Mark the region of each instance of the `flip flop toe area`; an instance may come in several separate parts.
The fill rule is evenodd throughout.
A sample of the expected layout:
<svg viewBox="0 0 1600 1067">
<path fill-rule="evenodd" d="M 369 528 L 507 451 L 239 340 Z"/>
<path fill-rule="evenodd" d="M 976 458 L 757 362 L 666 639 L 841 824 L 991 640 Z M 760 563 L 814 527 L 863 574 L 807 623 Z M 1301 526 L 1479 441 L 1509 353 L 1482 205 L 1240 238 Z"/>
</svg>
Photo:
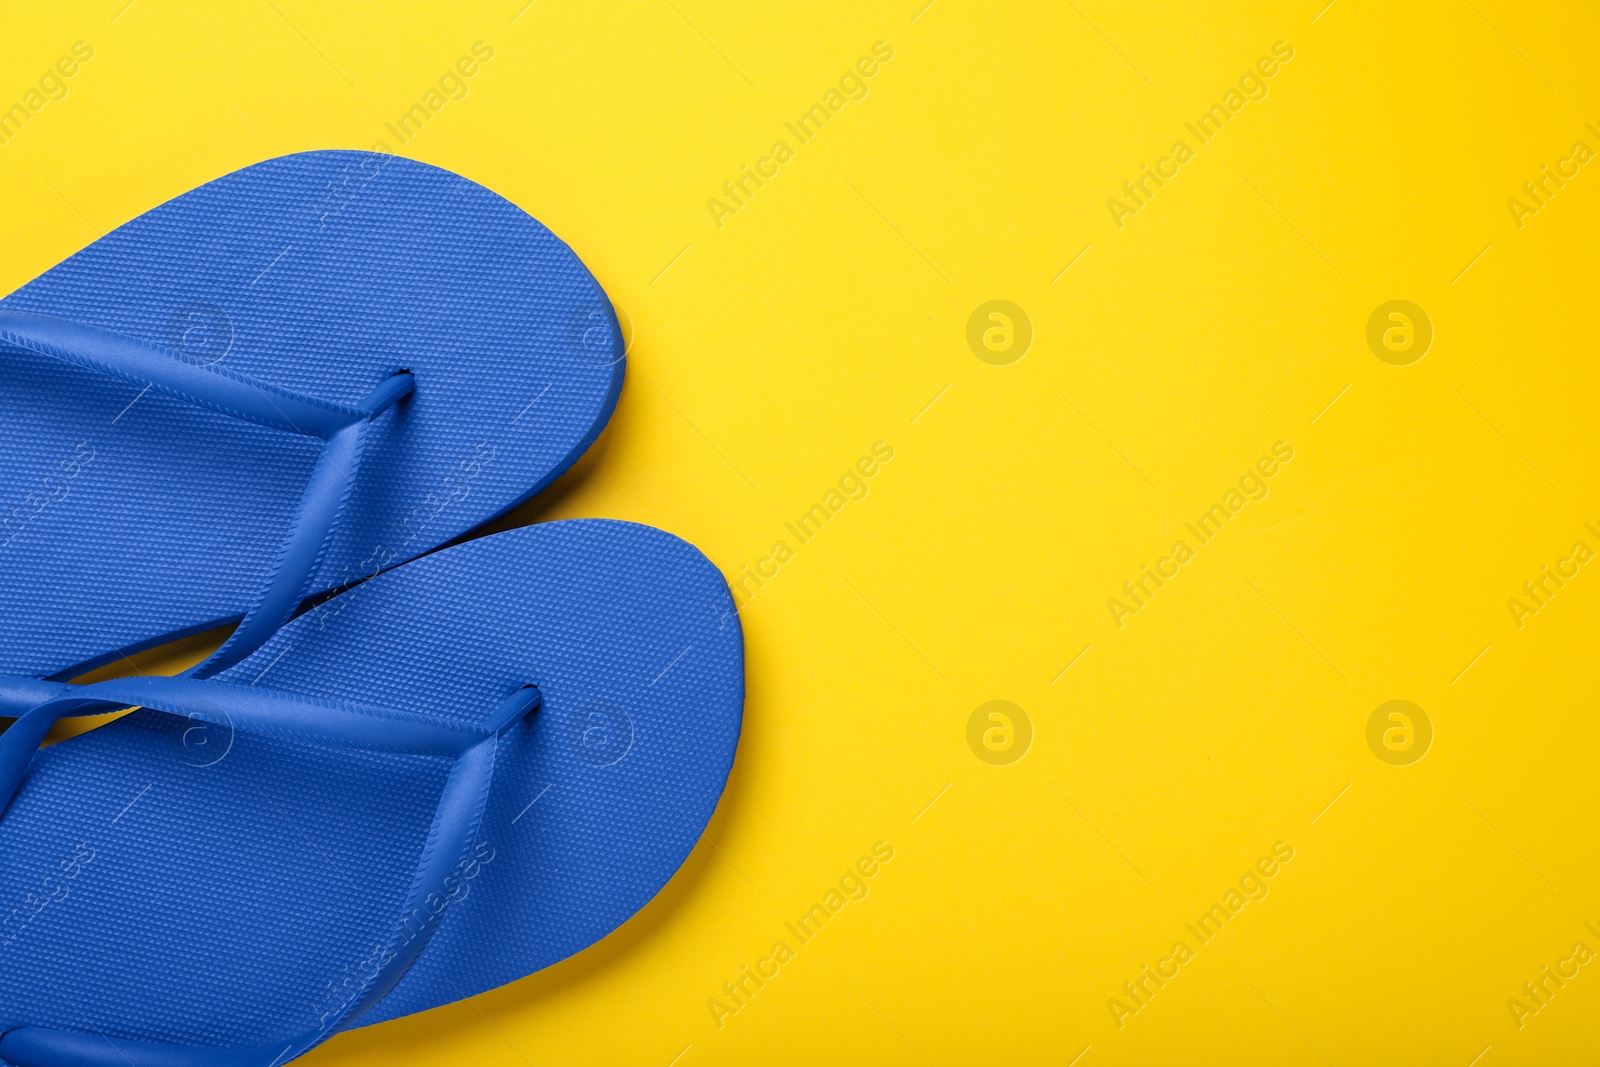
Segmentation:
<svg viewBox="0 0 1600 1067">
<path fill-rule="evenodd" d="M 537 686 L 538 708 L 499 730 L 480 822 L 445 892 L 429 897 L 425 949 L 392 990 L 355 1023 L 365 1025 L 459 999 L 528 975 L 592 944 L 622 924 L 658 892 L 698 843 L 724 788 L 740 732 L 743 700 L 742 636 L 723 576 L 692 546 L 652 528 L 604 520 L 575 520 L 531 526 L 464 543 L 383 574 L 303 614 L 216 681 L 422 716 L 455 729 L 483 730 L 510 695 Z M 204 721 L 144 709 L 38 753 L 0 826 L 0 911 L 0 1028 L 39 1027 L 190 1046 L 269 1047 L 337 1019 L 410 920 L 403 912 L 451 766 L 444 757 L 336 750 L 232 727 L 223 701 Z"/>
<path fill-rule="evenodd" d="M 525 527 L 458 545 L 367 583 L 298 618 L 225 678 L 243 682 L 272 663 L 262 684 L 399 706 L 472 721 L 504 691 L 531 681 L 544 700 L 537 714 L 503 732 L 481 837 L 487 861 L 451 904 L 427 950 L 398 985 L 362 1022 L 376 1022 L 459 999 L 521 978 L 585 948 L 624 922 L 658 892 L 697 844 L 726 784 L 743 721 L 743 647 L 738 618 L 723 575 L 692 545 L 651 527 L 606 520 L 570 520 Z"/>
<path fill-rule="evenodd" d="M 390 939 L 449 767 L 441 758 L 353 753 L 252 735 L 149 711 L 138 711 L 37 755 L 26 783 L 0 821 L 0 1019 L 0 1032 L 23 1025 L 156 1042 L 225 1048 L 265 1045 L 314 1030 L 360 987 L 354 978 L 373 948 Z"/>
<path fill-rule="evenodd" d="M 399 370 L 415 375 L 415 392 L 371 425 L 358 476 L 321 560 L 314 589 L 338 587 L 421 554 L 516 505 L 553 480 L 593 442 L 614 406 L 622 380 L 622 342 L 610 301 L 572 250 L 517 206 L 458 175 L 399 157 L 327 150 L 282 157 L 219 178 L 131 220 L 4 299 L 0 309 L 57 316 L 161 346 L 180 358 L 330 401 L 351 405 Z M 286 532 L 317 453 L 317 442 L 187 405 L 184 401 L 9 346 L 0 349 L 0 673 L 45 675 L 102 662 L 114 654 L 237 617 L 248 607 Z"/>
</svg>

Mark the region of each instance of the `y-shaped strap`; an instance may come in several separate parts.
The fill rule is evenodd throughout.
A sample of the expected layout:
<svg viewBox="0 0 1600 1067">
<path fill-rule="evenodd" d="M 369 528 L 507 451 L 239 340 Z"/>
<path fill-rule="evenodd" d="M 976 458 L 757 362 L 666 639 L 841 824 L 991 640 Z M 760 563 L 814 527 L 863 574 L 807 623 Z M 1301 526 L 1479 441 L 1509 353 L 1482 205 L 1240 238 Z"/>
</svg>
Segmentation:
<svg viewBox="0 0 1600 1067">
<path fill-rule="evenodd" d="M 307 593 L 329 542 L 332 530 L 348 498 L 360 463 L 367 426 L 372 419 L 415 389 L 410 372 L 392 374 L 356 405 L 341 404 L 298 393 L 218 367 L 203 367 L 186 361 L 173 352 L 130 337 L 53 316 L 0 310 L 0 342 L 149 388 L 194 405 L 250 423 L 321 439 L 324 443 L 283 544 L 269 570 L 262 590 L 229 639 L 208 659 L 187 672 L 193 677 L 208 678 L 248 656 L 287 621 Z M 0 714 L 16 714 L 18 709 L 8 706 L 6 689 L 0 686 Z"/>
<path fill-rule="evenodd" d="M 31 737 L 40 738 L 59 717 L 91 714 L 136 705 L 272 737 L 355 750 L 450 757 L 453 761 L 401 913 L 371 976 L 343 1008 L 323 1019 L 323 1025 L 272 1047 L 209 1048 L 107 1038 L 102 1035 L 25 1026 L 0 1034 L 0 1059 L 21 1067 L 275 1067 L 309 1050 L 332 1033 L 353 1023 L 391 991 L 420 955 L 444 913 L 429 902 L 447 896 L 446 882 L 476 841 L 491 784 L 498 732 L 540 706 L 540 690 L 530 685 L 511 693 L 480 726 L 466 726 L 412 713 L 230 683 L 183 678 L 147 677 L 114 680 L 72 689 L 30 710 L 0 738 L 0 805 L 9 802 L 26 770 L 27 758 L 18 769 L 10 758 Z"/>
</svg>

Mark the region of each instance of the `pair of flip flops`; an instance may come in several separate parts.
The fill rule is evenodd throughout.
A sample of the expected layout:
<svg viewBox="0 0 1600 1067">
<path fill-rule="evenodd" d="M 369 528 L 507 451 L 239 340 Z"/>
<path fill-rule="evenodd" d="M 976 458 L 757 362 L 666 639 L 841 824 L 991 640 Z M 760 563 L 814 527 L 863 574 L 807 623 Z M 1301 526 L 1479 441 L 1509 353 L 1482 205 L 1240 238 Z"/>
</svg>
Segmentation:
<svg viewBox="0 0 1600 1067">
<path fill-rule="evenodd" d="M 0 716 L 15 717 L 0 745 L 0 1061 L 18 1067 L 275 1067 L 342 1031 L 461 999 L 530 974 L 596 942 L 646 904 L 683 862 L 708 823 L 731 766 L 743 711 L 742 638 L 724 578 L 692 545 L 650 527 L 601 519 L 543 523 L 436 549 L 546 487 L 596 439 L 621 391 L 623 345 L 610 301 L 570 248 L 510 202 L 456 175 L 395 156 L 316 151 L 272 160 L 215 180 L 133 220 L 0 301 Z M 218 652 L 183 675 L 71 684 L 66 680 L 132 652 L 238 619 Z M 59 717 L 139 709 L 67 741 L 39 748 Z"/>
</svg>

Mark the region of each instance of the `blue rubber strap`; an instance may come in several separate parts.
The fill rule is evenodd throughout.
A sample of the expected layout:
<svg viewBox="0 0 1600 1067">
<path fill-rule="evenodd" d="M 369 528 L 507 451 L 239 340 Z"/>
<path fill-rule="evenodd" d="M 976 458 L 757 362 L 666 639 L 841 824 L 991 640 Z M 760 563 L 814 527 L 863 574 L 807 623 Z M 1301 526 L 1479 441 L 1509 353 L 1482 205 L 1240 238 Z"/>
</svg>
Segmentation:
<svg viewBox="0 0 1600 1067">
<path fill-rule="evenodd" d="M 33 756 L 51 726 L 60 718 L 104 713 L 131 707 L 144 707 L 270 737 L 341 748 L 462 759 L 470 749 L 493 738 L 501 728 L 538 705 L 538 690 L 530 686 L 516 692 L 480 726 L 449 723 L 435 717 L 255 686 L 182 677 L 148 676 L 108 680 L 83 686 L 52 682 L 61 692 L 23 714 L 0 737 L 0 814 L 20 787 Z"/>
<path fill-rule="evenodd" d="M 65 689 L 66 683 L 50 681 L 30 676 L 0 674 L 0 716 L 18 717 L 29 709 L 57 695 Z"/>
<path fill-rule="evenodd" d="M 454 725 L 416 714 L 241 685 L 183 678 L 138 678 L 71 688 L 29 712 L 0 738 L 0 749 L 8 749 L 19 727 L 48 719 L 42 728 L 27 731 L 40 737 L 57 718 L 118 708 L 133 703 L 185 717 L 230 724 L 267 735 L 365 750 L 450 756 L 454 758 L 398 921 L 384 944 L 380 962 L 359 992 L 341 1009 L 322 1018 L 320 1026 L 275 1047 L 209 1048 L 127 1040 L 40 1027 L 20 1027 L 0 1035 L 0 1059 L 19 1067 L 276 1067 L 298 1056 L 356 1021 L 390 992 L 420 956 L 446 911 L 432 901 L 448 899 L 448 881 L 477 839 L 492 781 L 498 731 L 540 706 L 540 691 L 530 685 L 511 693 L 481 726 Z M 19 783 L 0 778 L 7 802 Z"/>
<path fill-rule="evenodd" d="M 0 342 L 117 378 L 136 386 L 146 386 L 189 403 L 256 424 L 325 439 L 342 428 L 367 418 L 368 411 L 307 396 L 216 367 L 204 367 L 142 340 L 53 316 L 0 309 Z"/>
<path fill-rule="evenodd" d="M 150 388 L 201 407 L 252 423 L 325 441 L 287 534 L 258 597 L 224 645 L 188 673 L 199 678 L 209 677 L 244 659 L 286 622 L 309 590 L 358 472 L 367 427 L 371 419 L 414 390 L 414 378 L 404 371 L 385 380 L 357 405 L 339 404 L 286 389 L 217 367 L 200 367 L 167 350 L 130 337 L 53 316 L 0 310 L 0 342 Z M 0 678 L 0 713 L 17 710 L 8 698 L 16 695 L 10 681 Z"/>
<path fill-rule="evenodd" d="M 341 429 L 324 443 L 290 526 L 258 598 L 222 646 L 186 673 L 197 678 L 208 678 L 246 658 L 287 622 L 309 591 L 330 539 L 330 534 L 351 493 L 360 462 L 368 423 L 363 421 Z"/>
</svg>

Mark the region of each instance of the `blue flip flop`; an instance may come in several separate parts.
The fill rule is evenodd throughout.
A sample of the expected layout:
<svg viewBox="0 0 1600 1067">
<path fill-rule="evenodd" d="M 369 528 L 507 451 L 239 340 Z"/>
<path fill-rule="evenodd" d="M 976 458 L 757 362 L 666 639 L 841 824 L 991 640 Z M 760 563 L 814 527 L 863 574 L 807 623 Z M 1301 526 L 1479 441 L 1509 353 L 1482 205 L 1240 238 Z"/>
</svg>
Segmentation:
<svg viewBox="0 0 1600 1067">
<path fill-rule="evenodd" d="M 68 678 L 130 651 L 243 618 L 229 642 L 197 672 L 212 675 L 250 654 L 311 595 L 339 588 L 436 548 L 528 498 L 570 466 L 595 439 L 615 406 L 623 375 L 621 334 L 608 298 L 571 249 L 519 208 L 457 174 L 395 156 L 321 150 L 281 157 L 229 174 L 146 212 L 0 301 L 0 715 L 15 715 L 60 691 L 42 680 Z"/>
<path fill-rule="evenodd" d="M 340 611 L 298 616 L 251 656 L 211 679 L 138 677 L 67 688 L 0 737 L 0 906 L 0 1059 L 18 1067 L 268 1067 L 286 1062 L 339 1031 L 458 1000 L 527 975 L 592 944 L 622 923 L 663 887 L 702 834 L 727 780 L 740 730 L 743 698 L 742 633 L 723 577 L 693 546 L 652 528 L 609 520 L 572 520 L 525 527 L 457 545 L 388 571 L 331 600 Z M 132 705 L 142 709 L 35 753 L 52 720 Z"/>
</svg>

